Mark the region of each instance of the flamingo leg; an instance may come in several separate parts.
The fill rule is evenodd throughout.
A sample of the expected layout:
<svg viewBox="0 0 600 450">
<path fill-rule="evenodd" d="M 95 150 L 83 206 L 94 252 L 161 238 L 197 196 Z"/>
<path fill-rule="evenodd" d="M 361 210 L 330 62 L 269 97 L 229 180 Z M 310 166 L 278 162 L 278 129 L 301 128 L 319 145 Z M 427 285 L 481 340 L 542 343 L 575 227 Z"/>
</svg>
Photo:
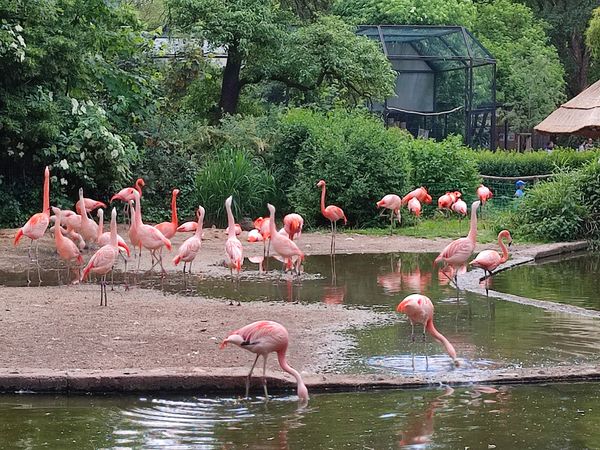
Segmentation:
<svg viewBox="0 0 600 450">
<path fill-rule="evenodd" d="M 250 382 L 252 373 L 260 355 L 258 353 L 253 364 L 247 376 L 246 381 L 246 393 L 245 398 L 249 398 L 249 394 Z"/>
<path fill-rule="evenodd" d="M 423 324 L 423 330 L 422 339 L 424 343 L 426 340 L 426 324 Z"/>
<path fill-rule="evenodd" d="M 414 344 L 415 341 L 414 324 L 411 320 L 411 339 Z"/>
<path fill-rule="evenodd" d="M 267 388 L 266 371 L 267 358 L 268 354 L 264 354 L 266 355 L 263 355 L 263 371 L 262 382 L 264 390 L 266 403 L 267 402 L 269 401 L 268 391 Z"/>
<path fill-rule="evenodd" d="M 190 264 L 188 270 L 188 274 L 191 274 L 192 270 L 192 265 L 193 261 L 190 261 Z"/>
<path fill-rule="evenodd" d="M 394 235 L 393 234 L 393 226 L 394 216 L 394 212 L 395 211 L 391 210 L 390 215 L 390 236 Z"/>
<path fill-rule="evenodd" d="M 334 228 L 333 221 L 330 222 L 331 228 L 331 239 L 330 250 L 330 254 L 333 254 L 334 252 Z"/>
</svg>

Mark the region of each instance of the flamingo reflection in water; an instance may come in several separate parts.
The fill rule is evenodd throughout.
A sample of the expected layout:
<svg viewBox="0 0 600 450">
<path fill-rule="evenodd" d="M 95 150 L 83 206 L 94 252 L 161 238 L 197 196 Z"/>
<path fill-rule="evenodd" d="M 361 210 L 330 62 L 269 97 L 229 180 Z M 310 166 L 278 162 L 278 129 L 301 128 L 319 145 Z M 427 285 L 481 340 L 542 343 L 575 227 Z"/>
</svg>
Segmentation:
<svg viewBox="0 0 600 450">
<path fill-rule="evenodd" d="M 346 285 L 340 286 L 337 285 L 336 258 L 336 254 L 330 255 L 331 279 L 331 284 L 324 287 L 323 300 L 322 298 L 323 303 L 328 304 L 343 304 L 345 299 L 346 293 L 347 292 Z"/>
</svg>

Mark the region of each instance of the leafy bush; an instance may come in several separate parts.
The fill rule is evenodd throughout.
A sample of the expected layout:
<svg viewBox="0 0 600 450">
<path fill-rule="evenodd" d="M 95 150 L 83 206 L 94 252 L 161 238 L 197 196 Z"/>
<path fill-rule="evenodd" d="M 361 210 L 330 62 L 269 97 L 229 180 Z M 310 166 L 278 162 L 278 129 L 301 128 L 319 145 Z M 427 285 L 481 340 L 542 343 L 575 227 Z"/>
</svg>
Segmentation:
<svg viewBox="0 0 600 450">
<path fill-rule="evenodd" d="M 584 235 L 585 224 L 589 217 L 589 208 L 584 203 L 581 188 L 582 183 L 585 178 L 581 172 L 565 172 L 556 175 L 551 181 L 541 182 L 533 186 L 524 197 L 516 215 L 516 227 L 524 234 L 534 239 L 545 241 L 565 241 L 577 239 Z"/>
<path fill-rule="evenodd" d="M 374 203 L 387 193 L 403 193 L 408 185 L 409 163 L 401 147 L 405 138 L 399 129 L 386 129 L 380 120 L 363 111 L 335 110 L 325 114 L 308 110 L 291 110 L 284 118 L 278 144 L 273 146 L 272 153 L 266 158 L 274 165 L 280 165 L 276 175 L 286 192 L 292 209 L 303 216 L 308 224 L 326 223 L 319 210 L 320 190 L 315 186 L 321 178 L 327 182 L 326 204 L 335 204 L 341 207 L 352 225 L 365 226 L 376 222 L 377 214 Z"/>
<path fill-rule="evenodd" d="M 469 195 L 473 196 L 480 181 L 475 159 L 475 152 L 463 146 L 460 137 L 454 136 L 440 142 L 436 142 L 432 140 L 412 139 L 405 139 L 402 146 L 408 154 L 411 164 L 411 179 L 413 187 L 426 186 L 435 203 L 441 195 L 449 191 L 459 190 L 467 199 L 467 203 L 470 199 Z"/>
<path fill-rule="evenodd" d="M 225 145 L 217 150 L 216 154 L 205 162 L 196 178 L 197 196 L 198 203 L 206 208 L 206 223 L 214 223 L 220 226 L 226 225 L 227 219 L 224 201 L 229 195 L 233 195 L 233 210 L 234 216 L 238 221 L 243 217 L 254 217 L 265 214 L 267 202 L 272 202 L 275 190 L 275 182 L 272 175 L 265 165 L 262 159 L 243 149 L 238 149 Z"/>
<path fill-rule="evenodd" d="M 600 152 L 594 151 L 578 152 L 572 149 L 561 148 L 563 149 L 557 149 L 550 153 L 543 151 L 522 153 L 514 151 L 505 151 L 499 150 L 494 152 L 488 151 L 479 151 L 475 153 L 475 157 L 478 167 L 480 173 L 485 175 L 515 177 L 522 176 L 550 174 L 562 169 L 574 169 L 582 166 L 596 159 L 600 156 Z"/>
</svg>

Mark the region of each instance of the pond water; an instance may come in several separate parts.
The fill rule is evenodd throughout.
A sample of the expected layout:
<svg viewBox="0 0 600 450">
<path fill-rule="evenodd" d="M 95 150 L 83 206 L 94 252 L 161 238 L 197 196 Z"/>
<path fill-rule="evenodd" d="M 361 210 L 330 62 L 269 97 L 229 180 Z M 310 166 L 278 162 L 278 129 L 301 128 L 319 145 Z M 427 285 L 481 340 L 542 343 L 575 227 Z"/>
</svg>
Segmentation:
<svg viewBox="0 0 600 450">
<path fill-rule="evenodd" d="M 566 256 L 539 264 L 526 264 L 495 275 L 492 284 L 492 289 L 502 292 L 520 296 L 569 304 L 595 310 L 600 310 L 600 276 L 600 254 L 586 253 Z"/>
<path fill-rule="evenodd" d="M 600 416 L 600 383 L 572 383 L 529 386 L 472 387 L 321 394 L 313 394 L 307 407 L 299 408 L 294 396 L 275 396 L 266 405 L 261 398 L 246 400 L 224 397 L 202 398 L 187 396 L 130 397 L 15 395 L 0 396 L 0 448 L 12 449 L 39 448 L 74 449 L 134 448 L 205 449 L 340 449 L 444 448 L 501 449 L 522 448 L 565 449 L 600 448 L 600 436 L 597 426 Z"/>
</svg>

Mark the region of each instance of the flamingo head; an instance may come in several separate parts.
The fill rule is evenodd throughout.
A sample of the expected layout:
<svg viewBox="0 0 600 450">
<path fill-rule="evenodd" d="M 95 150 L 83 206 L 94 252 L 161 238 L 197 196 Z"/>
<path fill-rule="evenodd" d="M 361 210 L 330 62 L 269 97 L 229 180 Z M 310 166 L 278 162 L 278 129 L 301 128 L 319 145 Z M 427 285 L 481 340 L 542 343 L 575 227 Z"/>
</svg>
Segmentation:
<svg viewBox="0 0 600 450">
<path fill-rule="evenodd" d="M 376 205 L 378 209 L 385 205 L 385 201 L 383 199 L 379 201 L 376 204 Z"/>
<path fill-rule="evenodd" d="M 508 246 L 511 246 L 512 242 L 512 237 L 509 231 L 507 230 L 503 230 L 499 233 L 499 237 L 508 239 Z"/>
<path fill-rule="evenodd" d="M 453 192 L 456 198 L 457 199 L 461 197 L 462 197 L 462 193 L 458 191 L 455 191 Z"/>
<path fill-rule="evenodd" d="M 232 200 L 232 196 L 230 195 L 225 201 L 225 203 L 226 207 L 227 207 L 231 208 Z"/>
<path fill-rule="evenodd" d="M 79 194 L 79 198 L 82 199 L 84 195 L 83 190 L 84 189 L 80 187 L 78 192 Z"/>
<path fill-rule="evenodd" d="M 97 217 L 102 219 L 103 217 L 103 209 L 101 208 L 100 207 L 97 211 Z"/>
<path fill-rule="evenodd" d="M 275 213 L 275 207 L 273 205 L 269 204 L 267 204 L 267 207 L 271 215 L 274 215 Z"/>
<path fill-rule="evenodd" d="M 205 214 L 205 209 L 200 205 L 199 205 L 197 213 L 197 217 L 199 222 L 202 222 L 204 218 Z"/>
<path fill-rule="evenodd" d="M 173 189 L 172 194 L 175 198 L 178 194 L 179 196 L 180 191 L 179 189 L 175 188 L 176 189 Z"/>
<path fill-rule="evenodd" d="M 53 206 L 51 207 L 53 214 L 54 212 L 54 215 L 58 217 L 61 213 L 61 210 L 58 208 Z"/>
<path fill-rule="evenodd" d="M 478 201 L 473 202 L 471 208 L 473 209 L 471 210 L 476 209 L 480 206 L 481 202 L 481 201 L 478 200 Z"/>
<path fill-rule="evenodd" d="M 110 200 L 111 204 L 114 200 L 119 200 L 127 202 L 134 199 L 136 194 L 139 196 L 139 195 L 138 191 L 134 188 L 129 187 L 123 189 L 113 196 Z"/>
<path fill-rule="evenodd" d="M 116 221 L 117 217 L 117 213 L 116 208 L 113 207 L 111 213 L 111 220 L 112 220 Z M 102 211 L 101 209 L 98 211 Z"/>
<path fill-rule="evenodd" d="M 143 178 L 138 178 L 136 181 L 135 185 L 137 185 L 135 186 L 145 187 L 145 180 L 144 182 Z"/>
<path fill-rule="evenodd" d="M 324 180 L 320 180 L 317 184 L 317 187 L 322 188 L 320 187 L 325 187 L 325 185 L 326 185 Z"/>
<path fill-rule="evenodd" d="M 219 347 L 221 349 L 225 348 L 229 343 L 241 346 L 244 341 L 243 337 L 237 334 L 231 334 L 231 335 L 224 339 L 221 343 Z"/>
</svg>

